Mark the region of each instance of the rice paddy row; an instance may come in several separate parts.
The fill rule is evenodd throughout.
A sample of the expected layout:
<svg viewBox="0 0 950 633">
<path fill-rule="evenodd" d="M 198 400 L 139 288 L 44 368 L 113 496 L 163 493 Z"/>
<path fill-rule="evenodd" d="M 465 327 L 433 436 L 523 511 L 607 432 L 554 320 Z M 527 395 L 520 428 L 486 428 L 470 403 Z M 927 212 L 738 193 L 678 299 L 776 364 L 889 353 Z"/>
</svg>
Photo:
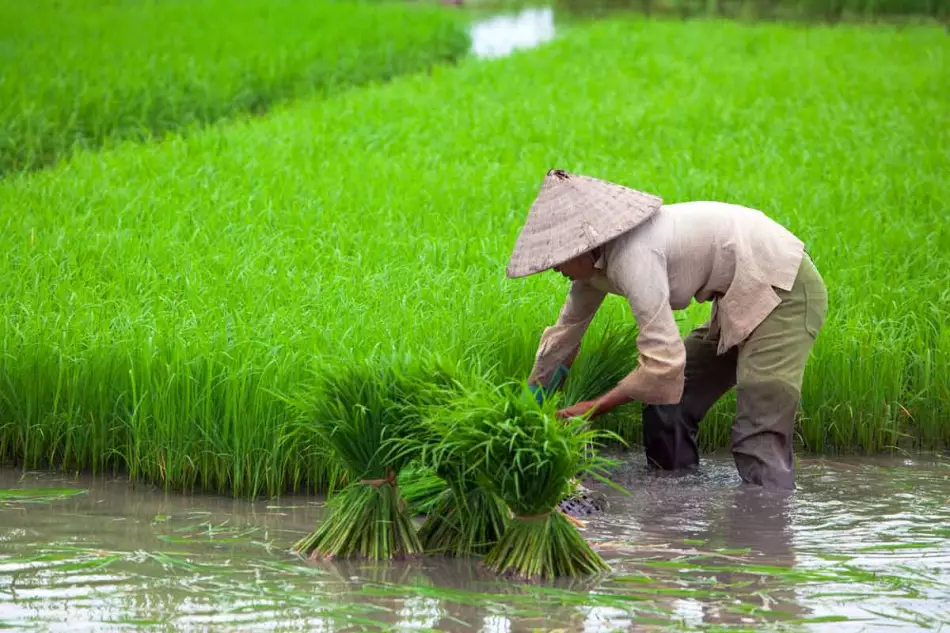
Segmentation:
<svg viewBox="0 0 950 633">
<path fill-rule="evenodd" d="M 779 19 L 807 18 L 834 21 L 855 19 L 860 20 L 891 17 L 944 18 L 950 15 L 950 5 L 944 0 L 557 0 L 555 6 L 586 14 L 602 14 L 615 11 L 619 8 L 633 8 L 651 14 L 691 16 L 702 15 L 734 18 Z M 481 0 L 474 0 L 473 4 L 479 4 Z"/>
<path fill-rule="evenodd" d="M 455 13 L 429 5 L 291 0 L 198 0 L 194 2 L 106 2 L 0 0 L 0 65 L 4 70 L 0 88 L 0 174 L 45 166 L 80 148 L 94 148 L 127 140 L 140 141 L 237 115 L 261 113 L 275 104 L 299 97 L 334 93 L 348 86 L 386 79 L 458 57 L 466 52 L 469 43 L 463 20 Z"/>
<path fill-rule="evenodd" d="M 24 465 L 123 471 L 174 487 L 256 494 L 325 486 L 333 468 L 311 430 L 297 421 L 283 397 L 339 366 L 369 358 L 406 367 L 431 358 L 481 372 L 493 380 L 522 380 L 529 372 L 540 330 L 554 320 L 567 288 L 553 275 L 507 282 L 502 271 L 517 231 L 545 171 L 555 166 L 654 191 L 666 200 L 717 199 L 758 207 L 802 236 L 830 288 L 830 314 L 806 377 L 799 437 L 806 450 L 879 451 L 898 444 L 920 449 L 950 445 L 950 336 L 945 279 L 950 278 L 947 98 L 949 41 L 939 28 L 800 28 L 619 19 L 578 29 L 542 49 L 490 63 L 476 61 L 330 97 L 276 108 L 268 117 L 222 125 L 158 144 L 77 156 L 61 168 L 9 178 L 0 185 L 0 275 L 6 287 L 0 298 L 0 456 Z M 583 354 L 592 354 L 608 322 L 633 322 L 622 299 L 611 297 L 594 323 Z M 731 421 L 726 400 L 703 426 L 705 448 L 727 446 Z M 628 439 L 638 441 L 637 409 L 631 406 L 606 422 Z M 695 306 L 682 319 L 683 332 L 708 314 L 708 306 Z"/>
</svg>

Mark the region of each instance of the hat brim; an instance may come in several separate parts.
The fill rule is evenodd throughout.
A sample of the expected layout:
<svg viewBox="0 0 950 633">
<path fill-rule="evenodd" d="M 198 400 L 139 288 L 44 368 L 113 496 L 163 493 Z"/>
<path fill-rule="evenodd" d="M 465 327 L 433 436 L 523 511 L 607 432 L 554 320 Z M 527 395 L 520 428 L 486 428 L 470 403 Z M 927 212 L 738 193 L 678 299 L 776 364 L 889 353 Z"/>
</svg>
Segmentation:
<svg viewBox="0 0 950 633">
<path fill-rule="evenodd" d="M 662 198 L 606 181 L 552 169 L 547 174 L 518 237 L 506 270 L 507 278 L 521 278 L 547 271 L 613 240 L 639 226 L 662 207 Z"/>
</svg>

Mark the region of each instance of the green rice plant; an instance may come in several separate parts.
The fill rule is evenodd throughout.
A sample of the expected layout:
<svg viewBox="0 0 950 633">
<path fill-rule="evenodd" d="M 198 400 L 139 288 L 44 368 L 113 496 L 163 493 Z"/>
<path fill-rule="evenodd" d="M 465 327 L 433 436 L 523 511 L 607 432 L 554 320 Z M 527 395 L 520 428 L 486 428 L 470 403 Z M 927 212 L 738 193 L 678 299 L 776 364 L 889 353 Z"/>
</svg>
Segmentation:
<svg viewBox="0 0 950 633">
<path fill-rule="evenodd" d="M 504 532 L 484 557 L 485 565 L 497 573 L 528 579 L 580 576 L 606 571 L 610 568 L 591 548 L 568 518 L 556 509 L 557 504 L 571 492 L 572 480 L 577 475 L 591 475 L 604 480 L 603 470 L 614 462 L 597 455 L 595 448 L 606 432 L 587 429 L 585 420 L 579 418 L 563 421 L 554 416 L 557 397 L 539 405 L 529 391 L 510 384 L 494 388 L 482 387 L 446 407 L 443 418 L 442 451 L 465 456 L 465 472 L 472 472 L 477 480 L 507 505 L 513 515 Z"/>
<path fill-rule="evenodd" d="M 542 175 L 555 165 L 656 192 L 669 202 L 711 198 L 760 208 L 804 239 L 829 288 L 829 313 L 805 375 L 799 434 L 810 451 L 889 452 L 895 440 L 919 450 L 943 449 L 948 443 L 950 343 L 950 243 L 947 103 L 950 42 L 942 28 L 838 27 L 834 29 L 627 18 L 567 29 L 545 47 L 492 61 L 476 60 L 318 99 L 156 143 L 75 156 L 60 167 L 4 178 L 0 191 L 0 460 L 35 468 L 122 472 L 171 488 L 258 496 L 343 486 L 350 478 L 282 395 L 309 386 L 330 358 L 336 367 L 396 357 L 444 359 L 481 372 L 496 383 L 526 379 L 544 327 L 555 321 L 568 287 L 557 274 L 505 281 L 503 269 Z M 595 351 L 608 323 L 633 321 L 623 298 L 608 297 L 586 335 L 583 354 Z M 728 401 L 700 427 L 706 449 L 728 446 L 731 411 Z M 636 406 L 606 424 L 631 443 L 639 437 Z M 708 306 L 691 306 L 681 324 L 683 334 L 708 316 Z"/>
<path fill-rule="evenodd" d="M 421 544 L 427 553 L 458 557 L 472 555 L 484 555 L 502 537 L 508 523 L 509 511 L 504 502 L 495 494 L 472 478 L 460 475 L 448 478 L 449 486 L 440 495 L 428 514 L 418 533 Z"/>
<path fill-rule="evenodd" d="M 393 476 L 388 475 L 382 478 L 355 482 L 329 501 L 327 508 L 328 515 L 314 532 L 295 543 L 294 550 L 315 560 L 329 560 L 340 558 L 362 557 L 372 560 L 400 559 L 414 557 L 422 552 L 411 518 L 406 512 L 404 501 L 399 493 Z"/>
<path fill-rule="evenodd" d="M 510 512 L 504 502 L 481 481 L 477 472 L 466 466 L 468 462 L 465 447 L 448 441 L 452 431 L 451 415 L 446 422 L 445 413 L 452 408 L 443 404 L 449 400 L 445 399 L 426 416 L 426 420 L 434 432 L 435 437 L 423 451 L 423 459 L 439 475 L 445 489 L 440 493 L 419 530 L 420 541 L 426 552 L 451 556 L 483 555 L 496 543 L 505 530 Z"/>
<path fill-rule="evenodd" d="M 947 14 L 948 8 L 943 0 L 557 0 L 555 7 L 564 13 L 589 17 L 604 17 L 622 11 L 636 11 L 651 15 L 678 15 L 682 17 L 714 17 L 768 19 L 806 19 L 810 21 L 823 21 L 860 20 L 901 16 L 910 18 L 941 17 Z"/>
<path fill-rule="evenodd" d="M 91 3 L 80 0 L 0 0 L 0 174 L 45 166 L 77 150 L 113 145 L 124 140 L 142 141 L 239 115 L 256 115 L 295 98 L 331 94 L 351 86 L 388 79 L 402 73 L 418 71 L 465 54 L 469 44 L 462 17 L 428 3 L 410 7 L 392 2 L 372 3 L 323 0 L 192 0 L 181 2 L 103 0 Z"/>
<path fill-rule="evenodd" d="M 634 321 L 630 319 L 626 322 L 608 324 L 600 335 L 585 340 L 577 359 L 573 364 L 563 387 L 564 403 L 573 404 L 598 397 L 615 387 L 617 383 L 636 367 L 638 354 L 637 339 L 638 330 Z"/>
<path fill-rule="evenodd" d="M 426 518 L 418 533 L 421 545 L 427 553 L 454 556 L 482 554 L 497 541 L 504 530 L 509 512 L 503 501 L 484 487 L 474 472 L 466 466 L 467 460 L 464 451 L 455 450 L 445 439 L 451 428 L 444 420 L 445 410 L 450 410 L 455 401 L 486 381 L 488 375 L 471 370 L 466 375 L 456 372 L 453 379 L 426 383 L 428 403 L 417 406 L 413 412 L 421 417 L 425 432 L 408 439 L 406 443 L 419 448 L 419 461 L 409 468 L 403 480 L 408 482 L 409 489 L 403 488 L 413 510 L 424 510 Z"/>
<path fill-rule="evenodd" d="M 327 513 L 315 531 L 295 544 L 294 549 L 315 559 L 326 559 L 360 557 L 376 560 L 412 557 L 422 552 L 406 502 L 399 490 L 398 479 L 401 470 L 410 463 L 419 452 L 427 434 L 418 411 L 433 391 L 425 380 L 420 379 L 410 371 L 374 363 L 363 363 L 329 370 L 322 378 L 317 394 L 303 410 L 312 421 L 313 434 L 331 449 L 333 458 L 341 464 L 348 476 L 347 486 L 327 503 Z"/>
<path fill-rule="evenodd" d="M 476 376 L 462 383 L 457 383 L 449 390 L 444 391 L 435 404 L 424 408 L 422 415 L 431 434 L 427 446 L 423 447 L 420 458 L 427 468 L 438 476 L 444 488 L 436 499 L 419 531 L 420 542 L 427 553 L 454 556 L 483 555 L 495 544 L 505 530 L 510 512 L 504 502 L 487 487 L 477 471 L 471 467 L 465 446 L 450 441 L 455 422 L 451 412 L 460 399 L 464 402 L 489 380 L 486 375 Z"/>
<path fill-rule="evenodd" d="M 586 337 L 576 360 L 573 364 L 563 386 L 563 401 L 567 405 L 593 399 L 613 389 L 619 381 L 637 366 L 638 351 L 637 344 L 638 329 L 634 321 L 629 319 L 608 323 L 594 336 Z M 637 405 L 627 405 L 598 417 L 594 422 L 595 427 L 611 431 L 626 442 L 639 437 L 639 411 Z"/>
<path fill-rule="evenodd" d="M 402 469 L 400 476 L 399 485 L 411 515 L 428 515 L 439 502 L 442 496 L 447 490 L 447 484 L 433 469 L 424 467 L 415 462 Z"/>
</svg>

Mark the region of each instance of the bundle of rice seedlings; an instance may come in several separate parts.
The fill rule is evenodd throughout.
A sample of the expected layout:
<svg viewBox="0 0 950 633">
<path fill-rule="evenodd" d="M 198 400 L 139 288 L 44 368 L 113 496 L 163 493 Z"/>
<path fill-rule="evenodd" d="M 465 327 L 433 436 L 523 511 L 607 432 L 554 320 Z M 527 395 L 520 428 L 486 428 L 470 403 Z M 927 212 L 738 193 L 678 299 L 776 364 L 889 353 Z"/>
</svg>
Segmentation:
<svg viewBox="0 0 950 633">
<path fill-rule="evenodd" d="M 414 462 L 403 469 L 399 477 L 399 485 L 403 496 L 408 506 L 408 510 L 412 516 L 428 515 L 438 504 L 448 489 L 448 483 L 431 468 L 423 466 L 418 462 Z"/>
<path fill-rule="evenodd" d="M 468 462 L 464 448 L 446 441 L 455 418 L 445 413 L 452 410 L 452 406 L 446 404 L 463 399 L 473 383 L 469 381 L 466 385 L 455 384 L 438 398 L 439 404 L 428 408 L 425 418 L 430 433 L 428 445 L 424 447 L 420 461 L 443 482 L 444 488 L 427 514 L 425 521 L 419 531 L 419 537 L 425 552 L 453 557 L 483 554 L 496 543 L 506 527 L 509 512 L 503 501 L 478 480 L 478 471 L 466 466 Z M 475 384 L 482 384 L 487 380 L 484 373 L 476 373 Z"/>
<path fill-rule="evenodd" d="M 390 367 L 364 363 L 351 365 L 326 374 L 311 401 L 312 428 L 318 440 L 326 445 L 346 473 L 348 484 L 328 502 L 326 515 L 315 531 L 295 544 L 294 550 L 313 559 L 363 558 L 377 561 L 412 557 L 423 552 L 412 522 L 408 506 L 398 487 L 399 472 L 414 459 L 426 442 L 427 432 L 418 412 L 439 391 L 434 387 L 439 381 L 424 371 L 398 371 Z"/>
<path fill-rule="evenodd" d="M 439 497 L 419 531 L 420 542 L 427 553 L 450 556 L 483 555 L 494 545 L 505 531 L 508 521 L 509 512 L 504 502 L 488 488 L 480 484 L 474 476 L 457 467 L 447 467 L 441 470 L 448 487 Z"/>
<path fill-rule="evenodd" d="M 556 401 L 547 401 L 539 404 L 529 392 L 506 385 L 498 388 L 481 390 L 457 401 L 444 414 L 447 428 L 443 434 L 442 446 L 457 454 L 464 454 L 470 468 L 489 491 L 503 500 L 513 515 L 504 532 L 483 558 L 485 565 L 497 573 L 529 579 L 587 575 L 610 570 L 609 566 L 591 548 L 568 517 L 556 509 L 558 503 L 572 491 L 572 478 L 586 474 L 607 482 L 602 472 L 612 461 L 598 456 L 593 448 L 610 433 L 588 429 L 584 419 L 559 420 L 556 416 Z"/>
<path fill-rule="evenodd" d="M 620 380 L 636 367 L 638 355 L 637 340 L 638 329 L 635 324 L 623 323 L 611 323 L 605 327 L 602 336 L 585 338 L 585 344 L 564 381 L 561 395 L 563 402 L 562 407 L 594 399 L 614 388 Z M 606 499 L 603 495 L 592 493 L 575 480 L 572 480 L 573 491 L 559 503 L 558 509 L 572 517 L 593 515 L 604 510 L 606 506 Z M 631 435 L 631 412 L 619 409 L 597 419 L 594 423 L 597 428 L 609 430 L 624 429 L 619 435 L 623 446 Z"/>
</svg>

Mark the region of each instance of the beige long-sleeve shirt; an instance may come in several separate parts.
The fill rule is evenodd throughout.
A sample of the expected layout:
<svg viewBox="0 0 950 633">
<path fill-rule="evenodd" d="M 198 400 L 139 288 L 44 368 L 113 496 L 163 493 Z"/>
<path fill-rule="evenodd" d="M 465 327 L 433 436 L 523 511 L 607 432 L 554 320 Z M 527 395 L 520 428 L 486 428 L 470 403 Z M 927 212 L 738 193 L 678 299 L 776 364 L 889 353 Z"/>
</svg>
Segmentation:
<svg viewBox="0 0 950 633">
<path fill-rule="evenodd" d="M 713 202 L 689 202 L 665 205 L 640 227 L 604 245 L 594 278 L 573 282 L 556 323 L 543 331 L 530 380 L 535 383 L 546 383 L 559 364 L 571 365 L 579 350 L 582 339 L 607 293 L 625 296 L 638 326 L 638 366 L 617 385 L 632 399 L 649 404 L 678 403 L 684 387 L 685 347 L 672 312 L 689 307 L 692 300 L 714 302 L 710 327 L 719 334 L 719 354 L 742 342 L 760 324 L 780 301 L 774 288 L 791 289 L 803 257 L 804 245 L 797 237 L 759 211 L 732 204 Z"/>
</svg>

